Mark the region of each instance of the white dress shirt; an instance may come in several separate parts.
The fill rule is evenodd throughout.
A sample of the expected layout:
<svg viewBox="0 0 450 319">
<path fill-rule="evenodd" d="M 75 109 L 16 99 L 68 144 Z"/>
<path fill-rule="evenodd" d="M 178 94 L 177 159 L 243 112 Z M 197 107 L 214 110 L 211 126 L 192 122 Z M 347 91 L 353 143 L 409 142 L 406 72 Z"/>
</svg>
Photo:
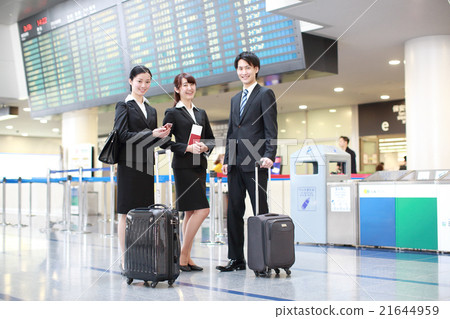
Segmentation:
<svg viewBox="0 0 450 319">
<path fill-rule="evenodd" d="M 143 103 L 138 102 L 130 93 L 126 98 L 125 101 L 126 102 L 133 100 L 137 103 L 144 115 L 147 120 L 147 113 L 145 105 L 146 102 L 149 106 L 149 104 L 148 100 L 144 97 L 143 98 Z"/>
<path fill-rule="evenodd" d="M 247 94 L 247 102 L 249 98 L 256 85 L 258 84 L 256 81 L 255 83 L 251 85 L 251 86 L 247 88 L 248 93 Z M 243 91 L 241 97 L 241 101 L 242 103 L 242 98 L 243 96 L 245 87 L 244 89 L 243 87 Z"/>
<path fill-rule="evenodd" d="M 184 107 L 189 113 L 193 119 L 196 124 L 197 122 L 194 113 L 194 108 L 198 110 L 198 108 L 192 103 L 192 107 L 191 109 L 187 108 L 181 100 L 176 104 L 175 108 L 182 108 Z"/>
</svg>

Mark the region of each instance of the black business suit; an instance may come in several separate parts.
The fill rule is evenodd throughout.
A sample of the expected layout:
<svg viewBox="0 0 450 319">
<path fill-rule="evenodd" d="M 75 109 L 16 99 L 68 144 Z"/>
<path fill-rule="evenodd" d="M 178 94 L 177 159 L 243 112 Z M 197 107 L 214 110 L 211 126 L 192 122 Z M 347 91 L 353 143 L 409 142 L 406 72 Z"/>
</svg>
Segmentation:
<svg viewBox="0 0 450 319">
<path fill-rule="evenodd" d="M 267 187 L 268 169 L 259 169 L 259 204 L 260 212 L 255 212 L 255 161 L 259 161 L 263 157 L 268 157 L 274 162 L 277 148 L 276 144 L 277 136 L 277 109 L 275 96 L 272 90 L 256 84 L 245 105 L 242 116 L 239 115 L 242 91 L 234 96 L 231 100 L 231 105 L 224 163 L 228 165 L 228 178 L 229 198 L 227 215 L 228 243 L 228 258 L 234 260 L 244 260 L 243 248 L 244 244 L 244 220 L 246 191 L 249 192 L 254 214 L 264 214 L 268 212 L 266 191 Z"/>
<path fill-rule="evenodd" d="M 350 154 L 351 160 L 351 174 L 355 174 L 357 173 L 356 168 L 356 155 L 354 151 L 348 147 L 347 147 L 345 151 L 346 152 L 349 154 Z"/>
<path fill-rule="evenodd" d="M 354 151 L 347 146 L 345 150 L 350 156 L 350 172 L 351 174 L 355 174 L 357 173 L 356 168 L 356 155 Z M 346 166 L 345 168 L 346 162 L 338 162 L 337 165 L 341 173 L 348 173 L 348 169 Z"/>
<path fill-rule="evenodd" d="M 154 154 L 151 146 L 160 139 L 152 137 L 152 130 L 157 127 L 157 113 L 155 109 L 145 102 L 145 107 L 147 114 L 147 119 L 136 102 L 127 97 L 126 102 L 118 102 L 115 109 L 115 113 L 114 128 L 118 131 L 121 144 L 117 169 L 117 183 L 118 187 L 117 210 L 119 214 L 125 214 L 130 210 L 139 207 L 144 207 L 154 204 L 154 180 L 153 171 L 149 165 L 153 165 L 152 157 L 148 160 L 147 152 Z"/>
<path fill-rule="evenodd" d="M 169 123 L 173 123 L 170 136 L 175 136 L 175 141 L 168 142 L 162 147 L 170 147 L 173 153 L 172 167 L 174 172 L 177 200 L 176 202 L 178 210 L 183 211 L 195 210 L 210 207 L 206 195 L 206 178 L 207 160 L 205 156 L 210 154 L 215 145 L 214 136 L 205 110 L 193 107 L 194 114 L 196 122 L 191 116 L 185 107 L 173 107 L 166 110 L 163 124 Z M 208 152 L 201 154 L 194 154 L 186 151 L 189 139 L 193 123 L 202 126 L 201 140 L 208 148 Z"/>
</svg>

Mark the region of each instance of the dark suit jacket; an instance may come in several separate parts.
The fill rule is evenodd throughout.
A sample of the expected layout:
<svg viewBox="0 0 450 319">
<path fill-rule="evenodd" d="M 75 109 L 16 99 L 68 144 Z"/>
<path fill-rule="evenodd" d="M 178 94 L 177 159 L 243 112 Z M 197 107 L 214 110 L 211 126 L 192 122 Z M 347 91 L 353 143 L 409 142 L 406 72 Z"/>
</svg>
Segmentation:
<svg viewBox="0 0 450 319">
<path fill-rule="evenodd" d="M 179 108 L 173 107 L 166 110 L 163 124 L 169 123 L 173 123 L 170 136 L 175 136 L 175 141 L 171 141 L 165 144 L 161 147 L 170 147 L 173 153 L 172 168 L 191 168 L 200 166 L 205 169 L 207 169 L 207 158 L 202 154 L 194 154 L 189 152 L 185 152 L 187 147 L 192 126 L 195 122 L 191 116 L 185 108 Z M 202 126 L 201 140 L 209 149 L 206 155 L 209 155 L 215 146 L 214 136 L 205 110 L 193 108 L 197 124 Z"/>
<path fill-rule="evenodd" d="M 274 161 L 276 155 L 277 147 L 276 143 L 277 139 L 277 108 L 275 96 L 272 90 L 261 86 L 257 83 L 244 107 L 242 117 L 239 116 L 242 91 L 235 95 L 231 100 L 231 105 L 226 145 L 226 151 L 224 160 L 224 164 L 228 164 L 230 170 L 235 165 L 240 165 L 245 172 L 255 171 L 255 161 L 260 160 L 261 157 L 266 157 Z"/>
<path fill-rule="evenodd" d="M 347 147 L 345 151 L 349 154 L 350 154 L 351 158 L 351 174 L 355 174 L 357 173 L 356 168 L 356 155 L 354 151 L 348 147 Z"/>
<path fill-rule="evenodd" d="M 160 139 L 152 137 L 152 130 L 157 127 L 157 113 L 155 109 L 146 103 L 147 118 L 146 119 L 142 111 L 135 101 L 133 100 L 126 102 L 118 102 L 115 109 L 115 113 L 114 128 L 119 132 L 119 139 L 121 143 L 119 159 L 119 163 L 127 161 L 127 144 L 132 153 L 128 152 L 128 161 L 136 163 L 143 163 L 147 162 L 147 151 L 151 151 L 153 155 L 153 150 L 149 149 L 151 145 L 157 142 Z"/>
</svg>

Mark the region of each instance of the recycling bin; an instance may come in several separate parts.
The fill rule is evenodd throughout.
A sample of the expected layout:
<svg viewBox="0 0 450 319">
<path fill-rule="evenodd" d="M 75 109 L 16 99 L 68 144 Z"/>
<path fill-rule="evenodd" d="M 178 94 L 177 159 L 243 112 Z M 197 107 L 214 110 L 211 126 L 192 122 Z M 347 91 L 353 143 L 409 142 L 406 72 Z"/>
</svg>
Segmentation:
<svg viewBox="0 0 450 319">
<path fill-rule="evenodd" d="M 311 144 L 303 147 L 299 150 L 293 153 L 290 158 L 290 174 L 291 216 L 295 225 L 295 241 L 298 243 L 318 243 L 327 244 L 327 205 L 328 201 L 327 186 L 327 182 L 339 182 L 350 179 L 350 155 L 338 148 L 333 146 Z"/>
</svg>

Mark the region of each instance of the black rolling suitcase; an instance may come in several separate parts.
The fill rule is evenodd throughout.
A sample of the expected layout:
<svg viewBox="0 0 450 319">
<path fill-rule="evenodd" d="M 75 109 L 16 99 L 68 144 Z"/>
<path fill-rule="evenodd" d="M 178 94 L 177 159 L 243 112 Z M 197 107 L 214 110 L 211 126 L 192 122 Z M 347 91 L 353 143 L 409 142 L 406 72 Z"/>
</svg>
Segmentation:
<svg viewBox="0 0 450 319">
<path fill-rule="evenodd" d="M 178 211 L 162 204 L 156 204 L 145 208 L 137 208 L 130 211 L 127 215 L 125 243 L 125 265 L 124 274 L 127 278 L 127 282 L 130 286 L 134 279 L 144 280 L 146 286 L 151 281 L 151 287 L 155 288 L 158 282 L 167 280 L 170 287 L 178 277 L 180 272 L 179 265 L 180 245 L 179 232 L 179 220 Z M 169 174 L 169 184 L 171 181 Z"/>
<path fill-rule="evenodd" d="M 291 275 L 290 267 L 295 263 L 294 232 L 294 225 L 292 219 L 287 215 L 274 214 L 270 213 L 268 214 L 253 216 L 249 217 L 247 222 L 248 230 L 248 267 L 253 270 L 256 276 L 269 276 L 273 268 L 278 276 L 280 272 L 280 268 L 284 269 L 287 275 Z M 259 163 L 256 163 L 255 174 L 256 186 L 256 211 L 259 212 L 259 203 L 258 199 L 259 195 L 258 184 L 258 172 Z M 270 183 L 270 171 L 269 173 L 269 185 Z"/>
</svg>

